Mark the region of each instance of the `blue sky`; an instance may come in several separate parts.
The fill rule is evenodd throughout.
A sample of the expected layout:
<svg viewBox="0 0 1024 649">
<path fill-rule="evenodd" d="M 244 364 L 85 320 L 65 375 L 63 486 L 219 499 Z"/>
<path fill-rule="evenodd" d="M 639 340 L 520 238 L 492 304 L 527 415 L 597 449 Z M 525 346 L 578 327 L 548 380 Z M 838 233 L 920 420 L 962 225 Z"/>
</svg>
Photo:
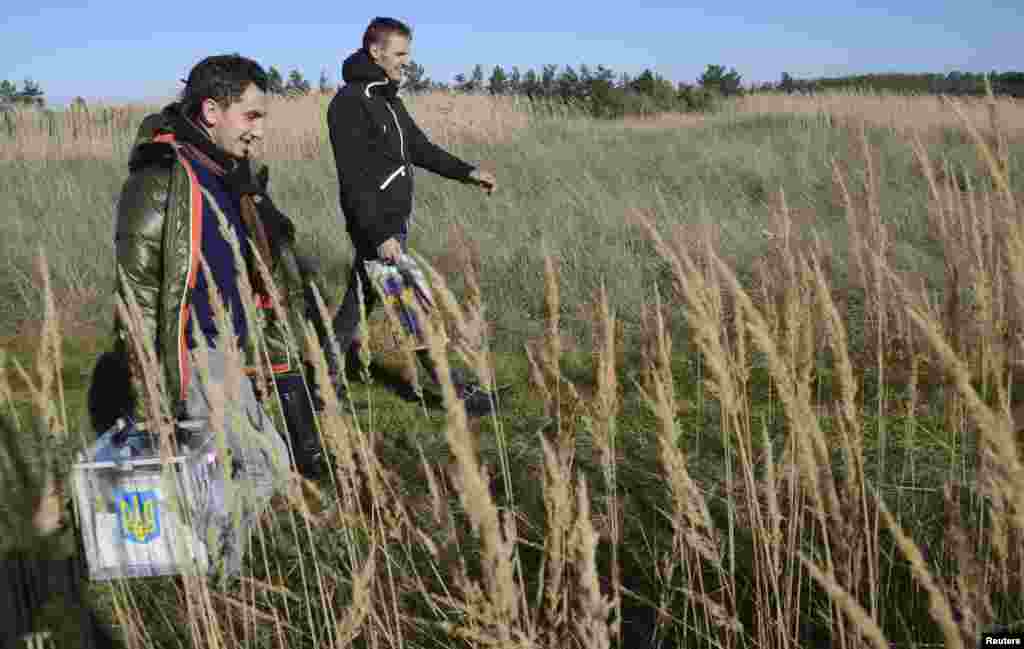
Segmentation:
<svg viewBox="0 0 1024 649">
<path fill-rule="evenodd" d="M 746 81 L 777 80 L 783 70 L 800 77 L 891 71 L 976 71 L 1024 69 L 1019 43 L 1024 27 L 1024 9 L 1018 0 L 810 0 L 766 2 L 762 0 L 698 0 L 686 5 L 668 2 L 586 3 L 577 0 L 437 3 L 403 0 L 374 4 L 331 1 L 174 3 L 50 0 L 5 0 L 0 8 L 4 26 L 0 32 L 0 78 L 21 82 L 27 75 L 40 83 L 52 103 L 62 103 L 79 94 L 89 99 L 157 99 L 176 93 L 189 68 L 207 54 L 237 51 L 284 72 L 297 67 L 314 83 L 324 67 L 333 81 L 339 80 L 341 61 L 358 46 L 364 28 L 373 15 L 391 15 L 414 25 L 413 56 L 434 80 L 447 80 L 479 63 L 488 71 L 497 64 L 539 69 L 544 63 L 605 65 L 617 72 L 637 73 L 648 67 L 674 81 L 694 81 L 709 62 L 736 68 Z"/>
</svg>

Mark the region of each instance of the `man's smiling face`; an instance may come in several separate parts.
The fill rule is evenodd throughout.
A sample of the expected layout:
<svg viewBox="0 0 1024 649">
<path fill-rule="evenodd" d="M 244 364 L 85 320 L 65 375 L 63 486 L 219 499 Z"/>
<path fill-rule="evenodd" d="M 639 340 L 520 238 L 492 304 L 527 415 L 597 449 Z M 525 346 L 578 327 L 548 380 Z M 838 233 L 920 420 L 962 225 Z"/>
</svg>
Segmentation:
<svg viewBox="0 0 1024 649">
<path fill-rule="evenodd" d="M 220 149 L 237 158 L 244 158 L 257 155 L 264 136 L 264 124 L 267 113 L 268 99 L 266 93 L 254 83 L 250 83 L 239 99 L 225 108 L 212 99 L 208 99 L 203 103 L 202 110 L 204 120 L 211 138 Z"/>
<path fill-rule="evenodd" d="M 372 45 L 370 49 L 371 56 L 378 65 L 383 68 L 389 79 L 398 83 L 402 82 L 403 71 L 410 61 L 411 42 L 409 38 L 397 33 L 391 33 L 384 38 L 381 43 Z"/>
</svg>

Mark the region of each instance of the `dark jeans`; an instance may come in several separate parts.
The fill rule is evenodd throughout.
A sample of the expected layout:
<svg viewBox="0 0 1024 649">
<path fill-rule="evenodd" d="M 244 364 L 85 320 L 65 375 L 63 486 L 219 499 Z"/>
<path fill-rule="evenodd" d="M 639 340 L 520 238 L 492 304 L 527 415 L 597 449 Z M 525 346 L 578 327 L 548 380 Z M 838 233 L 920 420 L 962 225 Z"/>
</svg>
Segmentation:
<svg viewBox="0 0 1024 649">
<path fill-rule="evenodd" d="M 356 252 L 347 290 L 342 304 L 334 318 L 332 324 L 341 352 L 347 357 L 337 364 L 343 366 L 330 369 L 341 372 L 343 368 L 354 368 L 358 366 L 359 347 L 362 342 L 355 338 L 360 318 L 358 287 L 361 282 L 365 309 L 368 318 L 380 299 L 372 287 L 363 262 L 377 258 L 377 251 L 353 241 Z M 439 383 L 437 372 L 427 350 L 419 350 L 416 354 L 420 363 L 427 372 L 430 379 L 435 384 Z M 407 252 L 407 243 L 408 233 L 407 226 L 403 225 L 402 231 L 396 236 L 401 246 L 403 252 Z M 453 382 L 457 387 L 467 383 L 462 373 L 452 369 L 450 373 Z"/>
</svg>

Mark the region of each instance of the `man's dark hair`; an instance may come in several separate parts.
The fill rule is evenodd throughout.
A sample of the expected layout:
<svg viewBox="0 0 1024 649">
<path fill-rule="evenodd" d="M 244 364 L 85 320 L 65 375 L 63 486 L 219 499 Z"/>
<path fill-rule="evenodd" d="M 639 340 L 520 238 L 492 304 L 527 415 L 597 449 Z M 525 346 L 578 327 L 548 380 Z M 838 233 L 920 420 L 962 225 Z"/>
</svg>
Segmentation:
<svg viewBox="0 0 1024 649">
<path fill-rule="evenodd" d="M 368 52 L 372 44 L 380 44 L 391 34 L 398 34 L 410 39 L 412 38 L 412 30 L 408 25 L 397 19 L 385 17 L 376 17 L 371 21 L 364 34 L 362 45 L 364 50 Z"/>
<path fill-rule="evenodd" d="M 186 116 L 194 119 L 199 112 L 203 102 L 207 99 L 212 99 L 225 108 L 238 101 L 251 83 L 266 93 L 268 86 L 267 74 L 257 62 L 236 54 L 207 57 L 194 66 L 190 72 L 180 99 Z"/>
</svg>

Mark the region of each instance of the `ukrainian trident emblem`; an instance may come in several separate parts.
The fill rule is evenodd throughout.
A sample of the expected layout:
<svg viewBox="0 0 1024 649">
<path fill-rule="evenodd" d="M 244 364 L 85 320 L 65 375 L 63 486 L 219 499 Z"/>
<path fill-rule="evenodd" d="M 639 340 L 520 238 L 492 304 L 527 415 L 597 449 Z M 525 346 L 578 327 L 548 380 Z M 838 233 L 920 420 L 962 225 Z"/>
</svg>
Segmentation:
<svg viewBox="0 0 1024 649">
<path fill-rule="evenodd" d="M 118 495 L 117 502 L 119 526 L 122 538 L 132 543 L 143 544 L 149 543 L 160 536 L 160 519 L 157 493 L 153 491 L 136 491 L 134 492 L 123 492 Z"/>
</svg>

